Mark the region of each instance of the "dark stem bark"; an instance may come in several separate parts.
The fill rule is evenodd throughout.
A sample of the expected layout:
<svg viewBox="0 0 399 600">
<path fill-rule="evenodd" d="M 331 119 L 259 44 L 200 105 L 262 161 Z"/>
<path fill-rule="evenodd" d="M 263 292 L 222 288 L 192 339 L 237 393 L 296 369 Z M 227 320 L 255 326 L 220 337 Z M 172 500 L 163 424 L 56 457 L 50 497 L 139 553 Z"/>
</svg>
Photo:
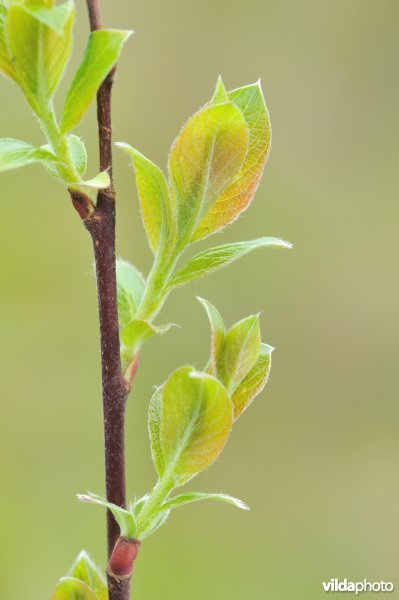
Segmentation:
<svg viewBox="0 0 399 600">
<path fill-rule="evenodd" d="M 109 501 L 122 507 L 126 507 L 125 464 L 124 431 L 126 402 L 130 391 L 130 384 L 124 379 L 121 369 L 117 302 L 115 242 L 115 194 L 112 182 L 110 188 L 99 192 L 95 209 L 87 198 L 75 192 L 71 193 L 73 203 L 92 238 L 95 258 L 97 281 L 100 330 L 104 432 L 106 493 Z M 112 181 L 112 138 L 111 97 L 115 68 L 100 87 L 97 98 L 97 110 L 99 134 L 100 167 L 101 171 L 108 170 Z M 109 600 L 128 600 L 130 592 L 130 579 L 119 580 L 108 573 Z M 108 557 L 109 559 L 120 534 L 118 525 L 108 510 L 107 519 Z M 87 0 L 91 31 L 101 28 L 101 20 L 98 0 Z"/>
</svg>

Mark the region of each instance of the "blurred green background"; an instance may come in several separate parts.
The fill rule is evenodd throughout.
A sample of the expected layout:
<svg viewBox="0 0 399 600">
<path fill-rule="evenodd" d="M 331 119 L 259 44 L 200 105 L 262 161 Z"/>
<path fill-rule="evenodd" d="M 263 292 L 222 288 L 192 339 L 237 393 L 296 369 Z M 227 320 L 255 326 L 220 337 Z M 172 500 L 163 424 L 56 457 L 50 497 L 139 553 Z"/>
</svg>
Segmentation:
<svg viewBox="0 0 399 600">
<path fill-rule="evenodd" d="M 322 582 L 334 577 L 393 581 L 399 587 L 398 538 L 399 533 L 398 276 L 398 33 L 399 3 L 395 0 L 338 0 L 334 2 L 259 0 L 232 3 L 227 0 L 104 2 L 104 21 L 108 26 L 134 28 L 136 33 L 124 53 L 115 90 L 114 113 L 115 140 L 128 141 L 165 168 L 168 149 L 184 120 L 209 99 L 219 72 L 230 89 L 261 78 L 272 119 L 274 138 L 271 158 L 251 210 L 225 233 L 204 244 L 270 235 L 283 237 L 295 243 L 295 251 L 261 250 L 229 268 L 174 294 L 164 309 L 162 322 L 179 322 L 183 327 L 146 346 L 127 417 L 128 492 L 131 497 L 146 491 L 154 481 L 145 417 L 151 390 L 175 368 L 189 361 L 201 368 L 208 354 L 209 334 L 205 314 L 195 299 L 197 293 L 217 304 L 229 323 L 260 309 L 265 340 L 276 347 L 271 384 L 239 423 L 220 461 L 190 485 L 190 489 L 228 492 L 246 500 L 253 510 L 246 514 L 224 506 L 201 505 L 176 511 L 165 527 L 145 544 L 137 564 L 133 597 L 139 599 L 317 600 L 323 598 Z M 0 462 L 1 472 L 0 597 L 9 600 L 45 600 L 83 546 L 104 566 L 105 561 L 104 516 L 100 509 L 79 505 L 74 498 L 75 492 L 103 491 L 101 413 L 96 298 L 90 241 L 61 187 L 38 166 L 1 175 L 0 259 L 1 263 L 0 332 L 1 379 Z M 146 272 L 151 262 L 140 219 L 133 177 L 125 156 L 115 153 L 115 173 L 118 192 L 118 252 Z M 1 79 L 0 134 L 41 144 L 40 133 L 17 88 Z M 91 151 L 91 173 L 95 175 L 97 160 L 95 113 L 92 109 L 80 131 Z M 78 20 L 74 66 L 87 39 L 84 0 L 78 0 Z"/>
</svg>

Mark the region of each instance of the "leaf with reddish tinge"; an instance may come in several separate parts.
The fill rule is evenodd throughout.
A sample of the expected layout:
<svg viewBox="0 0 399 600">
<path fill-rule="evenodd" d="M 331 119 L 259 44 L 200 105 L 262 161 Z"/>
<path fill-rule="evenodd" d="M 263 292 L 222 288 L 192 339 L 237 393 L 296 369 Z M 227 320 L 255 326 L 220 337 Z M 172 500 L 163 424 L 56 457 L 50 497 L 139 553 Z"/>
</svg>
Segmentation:
<svg viewBox="0 0 399 600">
<path fill-rule="evenodd" d="M 228 93 L 229 101 L 241 111 L 249 131 L 249 147 L 244 163 L 232 182 L 228 187 L 212 205 L 201 221 L 193 237 L 194 241 L 201 239 L 223 228 L 235 220 L 249 205 L 259 184 L 269 153 L 271 141 L 271 128 L 268 113 L 261 88 L 260 83 L 239 88 Z"/>
<path fill-rule="evenodd" d="M 232 396 L 232 400 L 234 408 L 234 420 L 238 419 L 241 415 L 249 406 L 255 398 L 264 388 L 268 380 L 270 374 L 272 353 L 274 349 L 269 345 L 262 343 L 260 353 L 257 361 L 252 369 L 239 385 Z"/>
</svg>

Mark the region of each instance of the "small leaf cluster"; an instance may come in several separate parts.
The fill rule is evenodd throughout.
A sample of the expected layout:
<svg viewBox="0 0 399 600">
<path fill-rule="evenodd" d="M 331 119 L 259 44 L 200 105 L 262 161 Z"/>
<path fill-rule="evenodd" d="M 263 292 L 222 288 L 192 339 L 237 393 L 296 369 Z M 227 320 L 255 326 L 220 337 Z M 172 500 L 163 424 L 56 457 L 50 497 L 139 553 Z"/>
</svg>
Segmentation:
<svg viewBox="0 0 399 600">
<path fill-rule="evenodd" d="M 108 600 L 108 588 L 104 577 L 102 573 L 87 554 L 83 551 L 79 555 L 69 572 L 68 575 L 60 580 L 52 596 L 52 600 Z"/>
<path fill-rule="evenodd" d="M 180 262 L 185 251 L 199 240 L 219 231 L 234 221 L 250 204 L 265 166 L 270 146 L 270 125 L 267 110 L 259 83 L 227 92 L 220 77 L 214 95 L 208 104 L 187 121 L 168 154 L 168 179 L 157 166 L 126 143 L 118 144 L 132 159 L 143 222 L 154 258 L 152 270 L 146 279 L 133 265 L 122 259 L 117 260 L 117 284 L 122 366 L 127 380 L 132 381 L 143 344 L 150 338 L 167 332 L 172 324 L 155 325 L 154 321 L 170 293 L 174 290 L 226 266 L 255 249 L 269 246 L 289 248 L 290 244 L 277 238 L 265 237 L 213 247 Z M 206 311 L 211 327 L 211 348 L 209 360 L 201 372 L 191 366 L 184 366 L 174 371 L 163 385 L 156 389 L 150 401 L 148 419 L 153 461 L 159 478 L 152 491 L 131 503 L 125 510 L 92 493 L 78 496 L 80 500 L 102 506 L 110 510 L 118 523 L 123 537 L 142 541 L 163 525 L 174 508 L 202 500 L 222 501 L 243 509 L 248 508 L 241 500 L 222 493 L 189 492 L 180 494 L 176 491 L 217 460 L 227 441 L 234 424 L 266 385 L 270 372 L 273 347 L 261 342 L 259 314 L 250 315 L 227 329 L 220 313 L 209 301 L 199 298 Z"/>
<path fill-rule="evenodd" d="M 133 265 L 119 259 L 117 266 L 120 323 L 122 346 L 121 351 L 123 368 L 128 379 L 143 343 L 153 336 L 165 334 L 172 325 L 155 326 L 153 322 L 170 293 L 175 289 L 186 285 L 226 266 L 256 249 L 266 247 L 290 247 L 289 243 L 275 237 L 263 237 L 247 241 L 225 244 L 207 249 L 186 260 L 182 259 L 185 252 L 198 241 L 220 231 L 237 219 L 250 204 L 259 183 L 270 149 L 271 131 L 268 113 L 259 82 L 227 92 L 220 77 L 213 98 L 184 125 L 170 151 L 168 162 L 168 179 L 164 175 L 160 168 L 126 143 L 116 144 L 130 156 L 134 170 L 143 223 L 155 259 L 147 280 Z"/>
<path fill-rule="evenodd" d="M 46 142 L 39 148 L 24 141 L 8 138 L 0 139 L 0 172 L 35 163 L 42 163 L 48 171 L 70 189 L 86 193 L 93 189 L 109 188 L 110 178 L 106 171 L 88 179 L 85 177 L 87 168 L 87 152 L 83 141 L 72 132 L 79 124 L 96 95 L 97 90 L 119 58 L 122 49 L 131 32 L 105 29 L 93 32 L 90 36 L 84 54 L 67 93 L 61 117 L 57 118 L 54 106 L 54 98 L 71 56 L 75 15 L 75 8 L 73 0 L 58 4 L 51 0 L 0 0 L 0 72 L 15 83 L 21 90 L 28 104 L 38 120 Z"/>
<path fill-rule="evenodd" d="M 205 308 L 211 325 L 211 349 L 210 358 L 204 371 L 198 371 L 190 366 L 181 367 L 172 373 L 163 386 L 157 389 L 151 399 L 149 409 L 149 428 L 153 461 L 158 474 L 158 480 L 151 493 L 137 500 L 127 509 L 123 509 L 94 494 L 79 495 L 79 499 L 85 502 L 102 505 L 112 512 L 120 527 L 122 537 L 143 540 L 165 523 L 172 509 L 195 502 L 205 500 L 226 502 L 244 510 L 248 509 L 245 503 L 227 494 L 196 492 L 173 495 L 173 492 L 216 461 L 224 447 L 234 424 L 253 400 L 263 389 L 269 377 L 273 348 L 261 342 L 259 315 L 252 315 L 237 323 L 227 331 L 219 311 L 205 299 L 199 299 Z"/>
</svg>

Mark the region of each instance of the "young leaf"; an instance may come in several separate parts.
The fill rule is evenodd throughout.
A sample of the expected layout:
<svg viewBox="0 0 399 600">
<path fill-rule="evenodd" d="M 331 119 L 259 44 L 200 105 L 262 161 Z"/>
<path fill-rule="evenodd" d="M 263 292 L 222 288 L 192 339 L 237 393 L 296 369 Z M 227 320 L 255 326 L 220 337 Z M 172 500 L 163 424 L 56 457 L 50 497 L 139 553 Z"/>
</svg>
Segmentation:
<svg viewBox="0 0 399 600">
<path fill-rule="evenodd" d="M 0 73 L 2 73 L 11 79 L 15 79 L 15 74 L 11 59 L 10 58 L 6 36 L 6 28 L 7 8 L 5 4 L 0 0 Z"/>
<path fill-rule="evenodd" d="M 51 600 L 98 600 L 97 595 L 90 588 L 87 584 L 73 577 L 67 577 L 62 579 L 61 579 L 54 592 Z"/>
<path fill-rule="evenodd" d="M 189 260 L 171 279 L 168 284 L 169 288 L 179 287 L 220 269 L 230 264 L 255 249 L 269 246 L 276 247 L 291 248 L 291 244 L 277 238 L 265 237 L 253 240 L 228 244 L 212 248 L 202 252 Z"/>
<path fill-rule="evenodd" d="M 216 104 L 229 102 L 228 94 L 225 87 L 223 82 L 221 76 L 219 76 L 216 86 L 214 94 L 209 104 L 210 105 L 214 105 Z"/>
<path fill-rule="evenodd" d="M 151 452 L 153 461 L 158 474 L 165 473 L 165 457 L 161 441 L 162 403 L 162 398 L 164 386 L 156 388 L 149 405 L 148 422 L 151 444 Z M 147 499 L 145 496 L 143 500 Z"/>
<path fill-rule="evenodd" d="M 207 500 L 228 503 L 242 510 L 249 510 L 249 507 L 242 501 L 229 495 L 218 493 L 210 493 L 193 492 L 189 493 L 183 494 L 173 498 L 162 505 L 160 511 L 169 510 L 199 501 Z"/>
<path fill-rule="evenodd" d="M 87 167 L 87 153 L 85 145 L 81 139 L 75 135 L 72 134 L 68 136 L 68 142 L 71 158 L 74 165 L 80 177 L 83 177 L 86 171 Z"/>
<path fill-rule="evenodd" d="M 166 182 L 163 174 L 159 167 L 149 160 L 139 152 L 127 144 L 118 142 L 117 146 L 124 150 L 131 158 L 135 173 L 143 221 L 151 249 L 155 254 L 159 245 L 173 247 L 175 239 L 176 228 L 171 201 L 169 195 Z"/>
<path fill-rule="evenodd" d="M 248 144 L 248 129 L 241 111 L 230 102 L 205 108 L 190 118 L 173 145 L 169 159 L 169 167 L 171 191 L 176 200 L 179 234 L 182 245 L 187 244 L 203 217 L 226 189 L 240 170 L 247 154 Z"/>
<path fill-rule="evenodd" d="M 50 21 L 54 12 L 57 16 L 54 23 L 54 28 L 59 21 L 59 15 L 62 10 L 64 23 L 61 34 L 39 19 L 35 13 L 35 5 L 30 3 L 24 4 L 13 4 L 9 9 L 6 23 L 10 54 L 13 58 L 13 65 L 17 81 L 33 110 L 40 116 L 47 110 L 48 104 L 55 92 L 61 79 L 70 56 L 72 43 L 72 28 L 75 14 L 73 1 L 69 1 L 63 5 L 40 9 L 43 16 L 43 11 L 47 11 L 47 20 Z"/>
<path fill-rule="evenodd" d="M 81 502 L 94 504 L 102 506 L 110 510 L 119 526 L 122 536 L 128 538 L 134 538 L 136 534 L 137 526 L 134 515 L 130 512 L 116 505 L 97 495 L 90 493 L 83 495 L 77 495 L 78 500 L 83 501 Z"/>
<path fill-rule="evenodd" d="M 70 571 L 69 576 L 79 580 L 87 584 L 89 587 L 96 595 L 97 600 L 108 600 L 108 588 L 104 576 L 85 551 L 82 551 L 77 558 Z"/>
<path fill-rule="evenodd" d="M 226 387 L 230 394 L 233 394 L 238 386 L 256 364 L 260 353 L 261 345 L 259 315 L 254 315 L 246 318 L 234 325 L 226 335 L 224 344 L 217 361 L 218 377 Z"/>
<path fill-rule="evenodd" d="M 59 5 L 42 6 L 33 1 L 24 3 L 24 9 L 41 23 L 52 29 L 60 36 L 62 36 L 66 25 L 70 16 L 70 12 L 73 7 L 73 3 L 72 1 Z"/>
<path fill-rule="evenodd" d="M 126 325 L 121 334 L 122 350 L 122 362 L 124 367 L 127 367 L 128 363 L 132 360 L 143 344 L 154 335 L 163 335 L 168 332 L 173 325 L 171 324 L 156 326 L 144 320 L 133 320 Z"/>
<path fill-rule="evenodd" d="M 260 394 L 267 382 L 269 377 L 271 366 L 271 359 L 273 348 L 266 344 L 262 343 L 259 356 L 254 366 L 248 374 L 242 381 L 236 389 L 232 396 L 232 400 L 234 408 L 234 418 L 236 421 L 248 407 L 258 394 Z"/>
<path fill-rule="evenodd" d="M 70 182 L 70 186 L 81 186 L 90 188 L 95 189 L 106 189 L 110 187 L 111 183 L 110 177 L 108 171 L 103 171 L 93 178 L 89 180 L 85 181 L 74 182 Z"/>
<path fill-rule="evenodd" d="M 117 295 L 119 320 L 121 331 L 135 318 L 137 309 L 143 296 L 145 285 L 145 280 L 142 274 L 135 267 L 125 260 L 117 259 L 116 263 Z"/>
<path fill-rule="evenodd" d="M 42 148 L 35 147 L 22 141 L 8 138 L 4 139 L 0 139 L 0 172 L 25 166 L 32 163 L 47 161 L 55 161 L 56 157 L 49 151 Z"/>
<path fill-rule="evenodd" d="M 156 455 L 155 463 L 160 477 L 165 477 L 176 486 L 182 485 L 214 462 L 222 450 L 228 438 L 232 424 L 232 403 L 223 385 L 212 376 L 197 372 L 191 367 L 182 367 L 174 372 L 169 378 L 163 388 L 155 393 L 151 402 L 150 415 L 150 429 L 153 451 Z"/>
<path fill-rule="evenodd" d="M 211 328 L 212 337 L 211 338 L 211 362 L 209 370 L 210 374 L 217 377 L 217 360 L 224 343 L 226 331 L 222 316 L 216 308 L 208 301 L 202 298 L 198 297 L 198 299 L 204 307 L 207 313 Z"/>
<path fill-rule="evenodd" d="M 247 156 L 239 172 L 229 186 L 216 201 L 202 220 L 193 237 L 194 241 L 201 239 L 223 228 L 235 220 L 249 205 L 259 184 L 269 154 L 271 139 L 271 129 L 268 112 L 259 82 L 231 91 L 228 95 L 229 101 L 241 111 L 249 131 L 249 144 Z"/>
<path fill-rule="evenodd" d="M 95 96 L 101 84 L 118 60 L 125 43 L 132 33 L 131 31 L 101 29 L 92 33 L 85 51 L 83 59 L 77 71 L 67 95 L 61 126 L 61 133 L 67 133 L 80 122 Z"/>
</svg>

